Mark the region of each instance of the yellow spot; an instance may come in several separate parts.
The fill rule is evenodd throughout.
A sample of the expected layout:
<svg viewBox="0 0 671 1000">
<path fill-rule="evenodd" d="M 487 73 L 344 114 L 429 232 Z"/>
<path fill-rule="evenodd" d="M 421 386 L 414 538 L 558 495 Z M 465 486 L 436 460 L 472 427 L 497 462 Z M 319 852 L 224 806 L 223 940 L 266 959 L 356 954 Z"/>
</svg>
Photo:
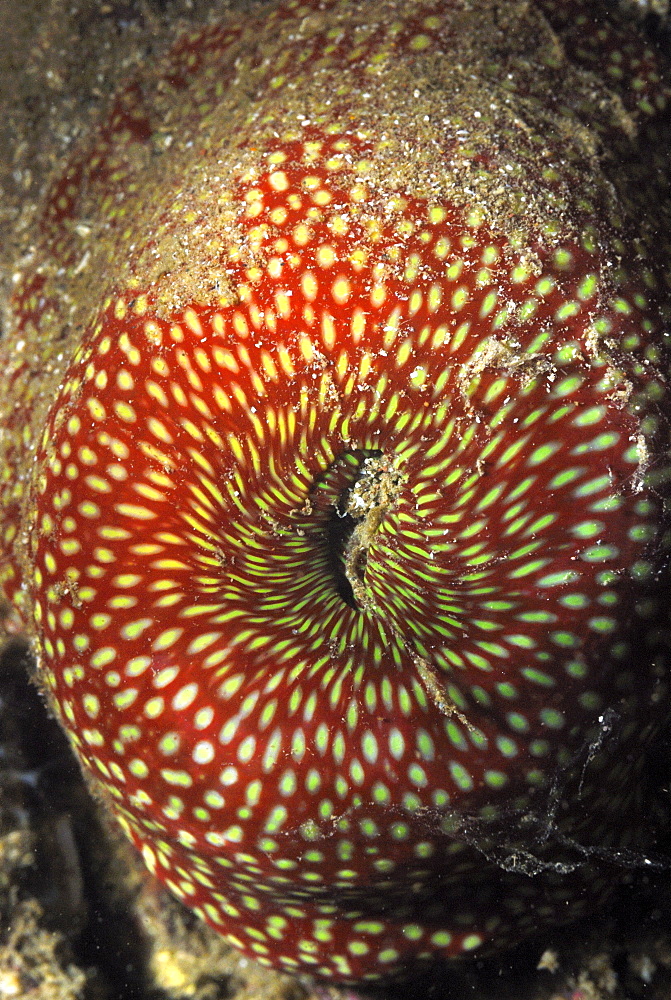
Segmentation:
<svg viewBox="0 0 671 1000">
<path fill-rule="evenodd" d="M 338 380 L 342 382 L 347 372 L 349 364 L 349 358 L 346 351 L 342 350 L 338 357 L 336 365 L 336 372 Z"/>
<path fill-rule="evenodd" d="M 283 372 L 288 376 L 291 377 L 296 373 L 290 356 L 285 346 L 281 344 L 278 347 L 278 359 Z"/>
<path fill-rule="evenodd" d="M 309 301 L 314 301 L 318 292 L 318 283 L 314 275 L 310 272 L 305 272 L 301 279 L 301 287 L 305 298 Z"/>
<path fill-rule="evenodd" d="M 326 268 L 332 266 L 336 259 L 336 254 L 334 249 L 330 244 L 325 244 L 320 246 L 317 252 L 317 262 L 321 268 Z"/>
<path fill-rule="evenodd" d="M 356 307 L 353 312 L 350 326 L 351 336 L 354 343 L 358 343 L 361 339 L 365 332 L 366 324 L 366 317 L 364 312 L 360 307 Z"/>
<path fill-rule="evenodd" d="M 158 696 L 148 700 L 144 707 L 144 714 L 149 718 L 156 718 L 161 715 L 165 706 L 164 698 Z"/>
<path fill-rule="evenodd" d="M 89 397 L 86 401 L 86 405 L 93 420 L 103 421 L 106 417 L 106 410 L 100 401 L 94 397 Z"/>
<path fill-rule="evenodd" d="M 135 412 L 131 405 L 121 401 L 115 401 L 114 405 L 114 409 L 118 417 L 125 423 L 136 423 L 137 417 Z"/>
<path fill-rule="evenodd" d="M 162 651 L 174 645 L 180 638 L 184 630 L 181 628 L 170 628 L 159 634 L 152 644 L 152 649 L 155 651 Z"/>
<path fill-rule="evenodd" d="M 289 182 L 286 173 L 283 171 L 277 170 L 270 174 L 269 183 L 274 190 L 279 192 L 287 190 L 289 186 Z"/>
<path fill-rule="evenodd" d="M 124 673 L 130 677 L 134 677 L 139 676 L 146 671 L 151 664 L 152 660 L 149 656 L 142 656 L 133 658 L 127 662 Z"/>
<path fill-rule="evenodd" d="M 100 669 L 113 661 L 116 657 L 116 650 L 111 647 L 103 647 L 99 649 L 91 656 L 90 661 L 91 665 L 96 669 Z"/>
<path fill-rule="evenodd" d="M 338 305 L 344 305 L 350 298 L 352 290 L 349 280 L 342 276 L 337 278 L 331 289 L 333 298 Z"/>
<path fill-rule="evenodd" d="M 330 219 L 328 224 L 331 231 L 334 235 L 346 235 L 349 230 L 349 225 L 348 221 L 344 216 L 336 215 Z"/>
<path fill-rule="evenodd" d="M 291 305 L 289 296 L 284 292 L 277 292 L 275 295 L 275 304 L 279 316 L 285 319 L 290 317 L 291 312 Z"/>
<path fill-rule="evenodd" d="M 421 307 L 422 303 L 422 293 L 417 290 L 411 294 L 408 307 L 408 312 L 410 316 L 415 315 Z"/>
<path fill-rule="evenodd" d="M 149 618 L 144 618 L 128 623 L 122 627 L 121 632 L 122 637 L 129 640 L 133 640 L 137 638 L 148 628 L 153 624 L 153 620 Z"/>
<path fill-rule="evenodd" d="M 169 401 L 167 396 L 162 387 L 150 379 L 145 382 L 145 388 L 149 396 L 166 409 L 169 405 Z M 149 422 L 154 418 L 150 418 Z"/>
<path fill-rule="evenodd" d="M 315 357 L 315 350 L 312 342 L 307 335 L 302 335 L 299 340 L 299 347 L 302 355 L 306 363 L 309 363 L 313 361 Z"/>
<path fill-rule="evenodd" d="M 115 504 L 115 510 L 123 516 L 138 520 L 148 520 L 156 517 L 156 513 L 143 506 L 126 503 Z M 89 516 L 98 516 L 96 515 L 86 515 Z"/>
<path fill-rule="evenodd" d="M 370 296 L 371 303 L 374 308 L 379 308 L 384 304 L 387 294 L 386 286 L 380 284 L 373 286 Z"/>
<path fill-rule="evenodd" d="M 420 34 L 413 37 L 410 41 L 410 46 L 413 51 L 422 51 L 428 48 L 431 43 L 430 37 L 424 34 Z"/>
<path fill-rule="evenodd" d="M 265 372 L 273 381 L 277 381 L 278 373 L 277 368 L 274 360 L 268 352 L 264 350 L 261 354 L 261 363 Z"/>
<path fill-rule="evenodd" d="M 292 235 L 294 242 L 297 246 L 304 246 L 309 243 L 311 236 L 310 228 L 303 223 L 299 223 L 294 229 Z"/>
<path fill-rule="evenodd" d="M 161 769 L 160 773 L 164 780 L 169 784 L 187 788 L 191 786 L 193 781 L 190 775 L 185 771 L 169 769 Z"/>
<path fill-rule="evenodd" d="M 86 484 L 93 490 L 97 492 L 106 493 L 111 492 L 112 488 L 110 484 L 106 480 L 99 476 L 90 475 L 86 477 L 85 480 Z"/>
<path fill-rule="evenodd" d="M 161 331 L 159 326 L 153 321 L 149 321 L 144 324 L 144 331 L 147 338 L 153 346 L 159 346 L 161 342 Z"/>
<path fill-rule="evenodd" d="M 322 338 L 324 344 L 328 351 L 332 350 L 335 344 L 336 336 L 336 327 L 332 316 L 325 312 L 322 317 L 322 322 L 321 326 Z"/>
<path fill-rule="evenodd" d="M 130 373 L 123 369 L 120 369 L 117 374 L 116 378 L 117 386 L 123 391 L 132 391 L 135 385 L 134 379 Z"/>
<path fill-rule="evenodd" d="M 312 195 L 312 201 L 318 206 L 322 207 L 328 204 L 332 201 L 332 196 L 330 192 L 323 187 Z"/>
<path fill-rule="evenodd" d="M 97 505 L 90 501 L 84 501 L 79 505 L 78 509 L 82 516 L 92 519 L 98 518 L 100 515 L 100 510 Z"/>
<path fill-rule="evenodd" d="M 216 364 L 220 367 L 224 368 L 236 374 L 239 370 L 239 366 L 233 354 L 228 350 L 226 350 L 218 346 L 213 347 L 213 357 Z"/>
</svg>

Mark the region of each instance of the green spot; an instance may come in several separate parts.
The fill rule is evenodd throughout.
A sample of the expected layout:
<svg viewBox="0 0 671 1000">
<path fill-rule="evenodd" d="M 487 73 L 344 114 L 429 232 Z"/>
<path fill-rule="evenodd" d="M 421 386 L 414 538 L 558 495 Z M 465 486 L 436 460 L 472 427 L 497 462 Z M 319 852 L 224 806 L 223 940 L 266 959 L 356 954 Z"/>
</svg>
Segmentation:
<svg viewBox="0 0 671 1000">
<path fill-rule="evenodd" d="M 391 729 L 389 736 L 389 748 L 392 755 L 397 761 L 402 758 L 405 751 L 405 741 L 403 735 L 396 727 Z"/>
<path fill-rule="evenodd" d="M 430 858 L 435 852 L 435 848 L 433 844 L 429 842 L 421 842 L 416 844 L 414 850 L 415 855 L 420 858 Z"/>
<path fill-rule="evenodd" d="M 579 577 L 578 573 L 572 570 L 564 570 L 541 577 L 538 581 L 538 585 L 542 587 L 551 587 L 560 586 L 575 582 Z"/>
<path fill-rule="evenodd" d="M 337 795 L 342 799 L 346 798 L 349 792 L 349 787 L 347 782 L 343 776 L 337 775 L 335 781 L 335 787 Z"/>
<path fill-rule="evenodd" d="M 590 509 L 595 513 L 601 513 L 621 509 L 623 502 L 622 497 L 610 494 L 604 497 L 590 505 Z"/>
<path fill-rule="evenodd" d="M 623 315 L 630 315 L 633 311 L 630 303 L 624 299 L 619 297 L 614 299 L 611 304 L 615 310 L 617 312 Z"/>
<path fill-rule="evenodd" d="M 364 757 L 369 763 L 373 764 L 377 761 L 378 755 L 378 745 L 377 740 L 373 733 L 367 730 L 362 737 L 362 749 Z"/>
<path fill-rule="evenodd" d="M 592 711 L 596 711 L 601 707 L 602 701 L 601 696 L 595 692 L 588 691 L 583 693 L 579 696 L 578 700 L 580 704 L 585 710 Z"/>
<path fill-rule="evenodd" d="M 420 755 L 424 761 L 432 761 L 435 756 L 434 742 L 429 733 L 422 729 L 420 729 L 416 736 L 417 747 Z"/>
<path fill-rule="evenodd" d="M 282 775 L 279 782 L 279 790 L 281 795 L 286 796 L 292 796 L 296 790 L 297 784 L 296 773 L 292 770 L 287 770 Z"/>
<path fill-rule="evenodd" d="M 555 709 L 547 708 L 543 708 L 539 713 L 539 717 L 544 725 L 554 730 L 558 730 L 564 727 L 565 721 L 563 714 Z"/>
<path fill-rule="evenodd" d="M 445 728 L 446 732 L 452 744 L 458 749 L 463 751 L 467 750 L 467 744 L 458 725 L 450 721 L 446 721 Z"/>
<path fill-rule="evenodd" d="M 271 811 L 264 827 L 265 832 L 269 834 L 275 833 L 282 827 L 286 820 L 288 815 L 287 809 L 283 806 L 275 806 Z"/>
<path fill-rule="evenodd" d="M 518 615 L 517 614 L 517 619 L 521 621 L 530 623 L 534 622 L 543 623 L 550 623 L 556 620 L 556 616 L 550 612 L 538 611 L 534 611 L 530 612 L 524 612 Z"/>
<path fill-rule="evenodd" d="M 164 735 L 159 741 L 158 746 L 161 753 L 165 755 L 171 755 L 176 753 L 179 749 L 181 741 L 179 734 L 175 732 L 171 732 Z"/>
<path fill-rule="evenodd" d="M 484 299 L 479 312 L 480 317 L 484 318 L 491 314 L 496 306 L 498 297 L 496 291 L 490 291 Z"/>
<path fill-rule="evenodd" d="M 593 479 L 588 479 L 587 482 L 577 486 L 573 492 L 573 496 L 579 498 L 591 496 L 595 493 L 599 493 L 610 485 L 610 478 L 607 474 L 602 476 L 597 476 Z"/>
<path fill-rule="evenodd" d="M 373 799 L 380 804 L 388 804 L 391 800 L 391 794 L 389 788 L 381 782 L 376 782 L 373 787 L 372 791 Z"/>
<path fill-rule="evenodd" d="M 514 740 L 506 736 L 497 736 L 495 743 L 502 755 L 509 759 L 516 757 L 518 753 L 518 747 Z"/>
<path fill-rule="evenodd" d="M 578 296 L 584 301 L 593 297 L 596 291 L 598 280 L 596 275 L 592 274 L 588 274 L 583 279 L 578 288 Z"/>
<path fill-rule="evenodd" d="M 104 647 L 99 649 L 92 655 L 90 660 L 91 664 L 94 668 L 99 669 L 110 663 L 116 658 L 117 652 L 113 647 Z"/>
<path fill-rule="evenodd" d="M 572 454 L 579 455 L 587 453 L 602 451 L 612 448 L 619 441 L 620 435 L 613 431 L 600 434 L 588 442 L 584 442 L 577 446 L 572 450 Z"/>
<path fill-rule="evenodd" d="M 560 603 L 566 607 L 573 609 L 581 609 L 585 607 L 589 604 L 589 599 L 583 594 L 574 593 L 576 594 L 572 594 L 566 595 L 560 598 Z"/>
<path fill-rule="evenodd" d="M 419 787 L 424 787 L 428 784 L 427 780 L 426 773 L 420 765 L 416 764 L 412 764 L 408 769 L 408 775 L 411 782 Z"/>
<path fill-rule="evenodd" d="M 450 772 L 457 786 L 463 791 L 470 791 L 473 787 L 473 781 L 471 776 L 467 770 L 460 763 L 452 761 L 449 765 Z"/>
<path fill-rule="evenodd" d="M 585 550 L 581 554 L 581 558 L 588 562 L 600 562 L 617 558 L 619 551 L 615 545 L 600 544 L 591 547 Z"/>
<path fill-rule="evenodd" d="M 448 947 L 452 940 L 452 935 L 446 931 L 437 931 L 430 936 L 431 943 L 437 947 Z"/>
<path fill-rule="evenodd" d="M 404 823 L 394 823 L 390 828 L 391 837 L 396 840 L 406 840 L 410 834 L 410 829 L 408 825 Z"/>
<path fill-rule="evenodd" d="M 591 426 L 601 421 L 606 416 L 606 406 L 600 405 L 591 407 L 580 413 L 572 420 L 576 427 L 582 427 Z"/>
<path fill-rule="evenodd" d="M 508 574 L 509 578 L 514 579 L 518 579 L 532 574 L 538 571 L 548 564 L 549 559 L 538 559 L 522 565 Z"/>
<path fill-rule="evenodd" d="M 397 960 L 400 956 L 398 951 L 392 948 L 385 948 L 378 953 L 377 960 L 381 963 L 390 963 Z"/>
<path fill-rule="evenodd" d="M 525 716 L 524 716 L 519 713 L 508 713 L 506 718 L 511 728 L 518 732 L 526 732 L 529 728 L 529 723 Z"/>
<path fill-rule="evenodd" d="M 142 779 L 147 777 L 149 773 L 149 770 L 147 766 L 142 760 L 135 758 L 129 762 L 128 769 L 135 777 Z"/>
<path fill-rule="evenodd" d="M 354 784 L 361 786 L 365 780 L 365 771 L 359 760 L 355 758 L 350 762 L 350 775 Z"/>
<path fill-rule="evenodd" d="M 567 631 L 554 631 L 550 634 L 550 638 L 553 643 L 563 648 L 574 648 L 580 645 L 580 641 L 578 637 Z"/>
<path fill-rule="evenodd" d="M 557 474 L 548 484 L 548 489 L 553 490 L 561 488 L 569 484 L 579 478 L 585 470 L 584 467 L 571 467 Z"/>
<path fill-rule="evenodd" d="M 602 616 L 590 618 L 588 623 L 590 628 L 600 634 L 606 634 L 615 630 L 616 626 L 616 621 L 610 617 Z"/>
<path fill-rule="evenodd" d="M 315 735 L 315 742 L 318 750 L 323 757 L 328 747 L 329 741 L 329 731 L 327 726 L 322 722 L 317 728 Z"/>
<path fill-rule="evenodd" d="M 653 574 L 653 568 L 650 562 L 643 560 L 639 560 L 632 565 L 630 572 L 633 579 L 637 581 L 645 581 L 650 579 Z"/>
<path fill-rule="evenodd" d="M 555 283 L 553 279 L 549 277 L 542 277 L 536 284 L 535 291 L 538 296 L 544 297 L 550 294 L 553 290 L 555 286 Z"/>
<path fill-rule="evenodd" d="M 570 529 L 572 534 L 581 539 L 586 539 L 594 537 L 598 535 L 606 528 L 602 521 L 584 521 L 576 524 Z"/>
<path fill-rule="evenodd" d="M 556 267 L 561 270 L 565 270 L 569 268 L 572 262 L 572 256 L 571 252 L 563 248 L 555 250 L 554 257 L 554 262 Z"/>
<path fill-rule="evenodd" d="M 562 304 L 556 312 L 555 315 L 556 320 L 560 322 L 564 322 L 577 315 L 581 308 L 580 303 L 573 301 L 569 301 Z"/>
<path fill-rule="evenodd" d="M 526 635 L 518 634 L 506 636 L 506 641 L 511 644 L 519 648 L 528 649 L 535 648 L 536 643 L 532 638 Z"/>
<path fill-rule="evenodd" d="M 168 769 L 160 769 L 160 773 L 164 780 L 169 784 L 184 788 L 188 788 L 192 786 L 193 782 L 191 775 L 184 771 L 180 770 Z"/>
</svg>

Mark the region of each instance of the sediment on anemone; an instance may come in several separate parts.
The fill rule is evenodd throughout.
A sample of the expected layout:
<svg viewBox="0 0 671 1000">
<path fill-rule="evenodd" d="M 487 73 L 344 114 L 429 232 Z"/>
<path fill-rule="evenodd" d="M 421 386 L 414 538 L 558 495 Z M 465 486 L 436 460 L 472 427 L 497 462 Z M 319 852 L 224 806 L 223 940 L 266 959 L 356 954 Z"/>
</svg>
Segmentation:
<svg viewBox="0 0 671 1000">
<path fill-rule="evenodd" d="M 389 978 L 435 958 L 506 946 L 545 923 L 586 912 L 607 896 L 619 866 L 634 865 L 652 848 L 642 754 L 668 716 L 668 345 L 668 169 L 663 144 L 670 96 L 661 54 L 598 3 L 365 3 L 341 2 L 255 5 L 177 38 L 156 65 L 125 85 L 53 181 L 10 303 L 14 326 L 2 352 L 2 584 L 33 642 L 40 680 L 88 775 L 156 874 L 215 928 L 261 962 L 341 980 Z"/>
</svg>

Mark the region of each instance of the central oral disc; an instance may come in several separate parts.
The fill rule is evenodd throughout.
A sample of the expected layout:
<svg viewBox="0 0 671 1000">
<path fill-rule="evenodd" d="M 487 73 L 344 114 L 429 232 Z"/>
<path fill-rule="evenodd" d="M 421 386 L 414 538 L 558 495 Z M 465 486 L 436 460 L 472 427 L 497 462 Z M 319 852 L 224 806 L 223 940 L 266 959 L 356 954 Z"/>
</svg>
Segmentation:
<svg viewBox="0 0 671 1000">
<path fill-rule="evenodd" d="M 371 451 L 363 461 L 356 480 L 343 498 L 345 516 L 351 518 L 353 527 L 346 544 L 344 554 L 344 570 L 357 606 L 362 610 L 373 611 L 374 604 L 367 590 L 365 580 L 369 551 L 386 514 L 394 508 L 403 479 L 401 472 L 395 468 L 389 456 L 380 451 Z"/>
<path fill-rule="evenodd" d="M 320 477 L 303 509 L 303 513 L 316 514 L 322 525 L 320 531 L 326 544 L 329 567 L 338 593 L 345 604 L 358 611 L 374 611 L 374 603 L 366 585 L 366 569 L 370 550 L 385 516 L 394 508 L 403 479 L 402 473 L 395 467 L 391 456 L 378 449 L 359 449 L 343 452 Z"/>
</svg>

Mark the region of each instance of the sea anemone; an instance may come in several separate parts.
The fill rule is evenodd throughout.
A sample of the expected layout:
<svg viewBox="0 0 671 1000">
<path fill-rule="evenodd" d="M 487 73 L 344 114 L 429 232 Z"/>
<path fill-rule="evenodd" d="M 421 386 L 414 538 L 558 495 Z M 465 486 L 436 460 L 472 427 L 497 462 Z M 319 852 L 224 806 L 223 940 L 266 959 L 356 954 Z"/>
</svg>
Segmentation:
<svg viewBox="0 0 671 1000">
<path fill-rule="evenodd" d="M 664 154 L 653 152 L 669 113 L 662 57 L 628 23 L 605 17 L 603 4 L 366 0 L 288 0 L 233 12 L 178 38 L 160 60 L 126 85 L 56 177 L 44 202 L 35 253 L 22 267 L 10 305 L 14 326 L 2 345 L 2 585 L 33 644 L 37 676 L 91 782 L 160 880 L 226 938 L 262 963 L 342 982 L 389 979 L 436 959 L 508 946 L 545 923 L 577 918 L 607 897 L 624 851 L 630 860 L 650 848 L 643 752 L 668 718 L 669 409 L 667 331 L 669 248 Z"/>
</svg>

